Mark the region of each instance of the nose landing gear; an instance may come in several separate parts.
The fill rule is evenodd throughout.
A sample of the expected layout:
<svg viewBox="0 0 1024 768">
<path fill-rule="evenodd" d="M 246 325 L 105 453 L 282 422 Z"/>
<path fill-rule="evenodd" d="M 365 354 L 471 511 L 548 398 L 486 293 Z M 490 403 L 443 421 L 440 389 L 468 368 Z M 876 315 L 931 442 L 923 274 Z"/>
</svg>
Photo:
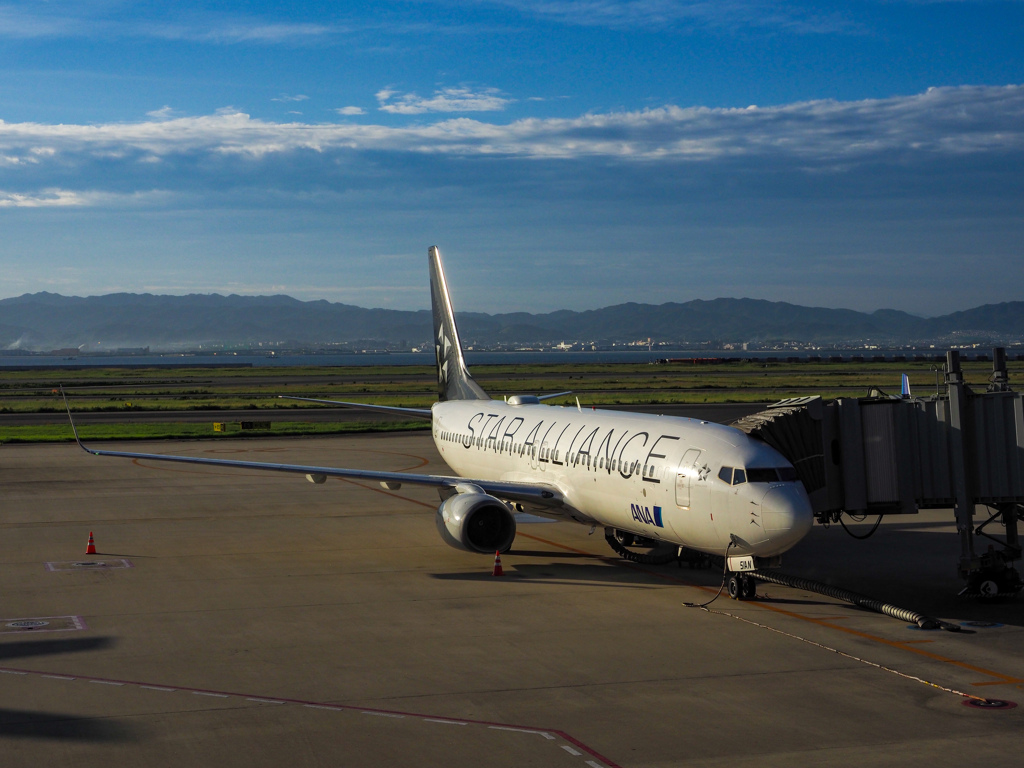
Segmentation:
<svg viewBox="0 0 1024 768">
<path fill-rule="evenodd" d="M 756 580 L 751 576 L 744 574 L 734 574 L 729 575 L 727 579 L 726 586 L 730 598 L 743 601 L 755 599 L 756 595 Z"/>
</svg>

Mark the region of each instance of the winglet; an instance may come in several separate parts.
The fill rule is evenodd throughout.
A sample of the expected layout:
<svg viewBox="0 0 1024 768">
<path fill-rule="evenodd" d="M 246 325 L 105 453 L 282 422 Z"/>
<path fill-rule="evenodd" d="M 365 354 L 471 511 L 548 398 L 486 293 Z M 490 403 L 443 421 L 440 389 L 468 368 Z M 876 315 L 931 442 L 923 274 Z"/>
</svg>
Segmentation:
<svg viewBox="0 0 1024 768">
<path fill-rule="evenodd" d="M 573 393 L 571 390 L 562 392 L 543 395 L 538 396 L 537 398 L 539 401 L 543 401 L 560 397 L 566 396 Z"/>
<path fill-rule="evenodd" d="M 76 426 L 75 426 L 66 394 L 63 389 L 62 385 L 60 385 L 59 389 L 65 405 L 76 442 L 80 448 L 87 452 L 92 454 L 94 452 L 84 446 L 79 437 Z"/>
<path fill-rule="evenodd" d="M 909 399 L 912 397 L 908 375 L 905 373 L 902 374 L 901 391 L 901 395 L 902 399 Z"/>
</svg>

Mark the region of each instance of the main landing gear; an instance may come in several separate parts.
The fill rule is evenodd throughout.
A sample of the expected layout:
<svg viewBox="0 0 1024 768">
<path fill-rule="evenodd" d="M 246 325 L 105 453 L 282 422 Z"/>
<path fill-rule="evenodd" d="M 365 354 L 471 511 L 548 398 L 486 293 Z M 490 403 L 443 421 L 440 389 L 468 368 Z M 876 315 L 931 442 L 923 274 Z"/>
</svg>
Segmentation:
<svg viewBox="0 0 1024 768">
<path fill-rule="evenodd" d="M 727 576 L 726 587 L 730 598 L 743 601 L 755 599 L 756 595 L 756 579 L 746 574 L 738 573 L 734 573 Z"/>
<path fill-rule="evenodd" d="M 663 542 L 616 529 L 610 528 L 605 528 L 605 538 L 610 547 L 621 557 L 632 562 L 648 565 L 661 565 L 669 563 L 676 559 L 679 548 L 674 544 Z"/>
</svg>

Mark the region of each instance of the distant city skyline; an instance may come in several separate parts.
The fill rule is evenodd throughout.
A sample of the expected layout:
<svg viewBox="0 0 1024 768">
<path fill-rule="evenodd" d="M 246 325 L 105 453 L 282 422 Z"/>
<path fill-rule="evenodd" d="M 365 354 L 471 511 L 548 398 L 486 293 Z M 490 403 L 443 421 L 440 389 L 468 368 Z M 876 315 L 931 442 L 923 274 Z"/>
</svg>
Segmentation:
<svg viewBox="0 0 1024 768">
<path fill-rule="evenodd" d="M 16 2 L 0 6 L 0 298 L 42 291 L 79 296 L 119 293 L 271 295 L 398 309 L 426 309 L 426 247 L 440 245 L 459 311 L 506 312 L 592 309 L 631 301 L 652 304 L 746 297 L 868 312 L 888 307 L 926 317 L 1024 298 L 1024 2 L 922 0 L 771 3 L 761 0 L 709 3 L 687 0 L 412 0 L 371 5 L 182 2 L 166 8 L 123 0 Z"/>
</svg>

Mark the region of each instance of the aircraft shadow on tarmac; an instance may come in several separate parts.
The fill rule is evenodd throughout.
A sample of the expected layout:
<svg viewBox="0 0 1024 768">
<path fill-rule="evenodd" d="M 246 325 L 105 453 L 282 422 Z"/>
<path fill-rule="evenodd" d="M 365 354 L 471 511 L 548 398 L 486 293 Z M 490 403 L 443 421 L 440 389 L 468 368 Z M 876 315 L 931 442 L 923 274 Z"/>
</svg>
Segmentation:
<svg viewBox="0 0 1024 768">
<path fill-rule="evenodd" d="M 47 740 L 64 740 L 106 743 L 136 741 L 140 736 L 136 727 L 110 718 L 92 718 L 71 714 L 0 708 L 0 738 L 21 738 Z M 0 661 L 105 649 L 114 646 L 114 640 L 108 637 L 30 640 L 0 643 Z"/>
<path fill-rule="evenodd" d="M 0 738 L 19 738 L 49 740 L 64 740 L 106 743 L 137 741 L 142 737 L 137 726 L 132 725 L 109 718 L 91 718 L 68 714 L 18 710 L 0 708 Z"/>
<path fill-rule="evenodd" d="M 535 557 L 545 557 L 561 559 L 592 559 L 595 557 L 589 553 L 577 552 L 566 552 L 558 551 L 554 552 L 545 550 L 527 550 L 516 548 L 513 552 L 516 556 Z"/>
<path fill-rule="evenodd" d="M 113 639 L 108 637 L 93 637 L 87 638 L 29 640 L 0 643 L 0 661 L 5 661 L 35 656 L 60 654 L 94 650 L 100 650 L 112 647 L 115 643 Z"/>
<path fill-rule="evenodd" d="M 676 565 L 642 566 L 643 570 L 611 568 L 604 565 L 587 565 L 558 563 L 533 564 L 518 562 L 505 570 L 504 578 L 526 581 L 533 584 L 576 584 L 582 586 L 601 586 L 631 589 L 644 589 L 701 587 L 714 590 L 722 584 L 722 572 L 717 569 L 679 569 Z M 812 598 L 786 598 L 767 595 L 771 592 L 777 593 L 784 588 L 765 583 L 758 599 L 768 603 L 801 606 L 826 605 L 828 601 Z M 430 577 L 442 580 L 463 581 L 490 581 L 493 577 L 488 570 L 472 573 L 434 573 Z M 552 553 L 544 551 L 531 552 L 517 549 L 514 555 L 519 556 L 592 558 L 594 556 L 572 553 Z M 657 577 L 659 572 L 679 581 L 667 581 Z M 637 583 L 637 578 L 654 577 L 650 583 Z M 719 599 L 729 602 L 723 591 Z"/>
<path fill-rule="evenodd" d="M 817 526 L 807 538 L 784 556 L 783 572 L 829 584 L 930 616 L 957 621 L 991 622 L 1011 626 L 1024 626 L 1024 605 L 1021 598 L 991 601 L 956 596 L 963 584 L 955 572 L 959 548 L 955 530 L 934 530 L 941 523 L 911 520 L 884 524 L 871 539 L 862 542 L 852 538 L 836 525 L 830 530 Z M 513 549 L 513 556 L 543 558 L 543 562 L 506 564 L 505 577 L 538 583 L 576 584 L 638 589 L 664 588 L 669 582 L 657 578 L 658 573 L 715 590 L 721 583 L 720 569 L 679 569 L 674 565 L 615 568 L 608 564 L 593 563 L 593 555 L 586 554 Z M 763 582 L 757 590 L 764 603 L 807 607 L 833 604 L 829 599 L 806 593 L 791 594 L 787 588 Z M 484 581 L 492 579 L 489 567 L 484 565 L 475 573 L 434 573 L 432 578 L 467 581 Z M 842 601 L 835 606 L 856 613 L 871 613 Z M 983 552 L 988 542 L 979 538 L 975 540 L 976 551 Z M 637 583 L 650 577 L 650 583 Z M 591 562 L 570 562 L 577 559 Z"/>
<path fill-rule="evenodd" d="M 599 586 L 633 589 L 653 589 L 663 587 L 663 583 L 636 583 L 636 576 L 630 577 L 629 572 L 605 565 L 549 562 L 535 564 L 518 562 L 513 566 L 508 566 L 505 570 L 504 578 L 537 584 L 545 583 L 566 585 L 577 584 L 590 587 Z M 462 581 L 488 581 L 493 579 L 491 571 L 482 569 L 478 572 L 434 573 L 430 577 L 441 580 Z M 551 553 L 543 552 L 543 556 L 548 557 Z M 524 552 L 515 551 L 518 557 Z"/>
</svg>

